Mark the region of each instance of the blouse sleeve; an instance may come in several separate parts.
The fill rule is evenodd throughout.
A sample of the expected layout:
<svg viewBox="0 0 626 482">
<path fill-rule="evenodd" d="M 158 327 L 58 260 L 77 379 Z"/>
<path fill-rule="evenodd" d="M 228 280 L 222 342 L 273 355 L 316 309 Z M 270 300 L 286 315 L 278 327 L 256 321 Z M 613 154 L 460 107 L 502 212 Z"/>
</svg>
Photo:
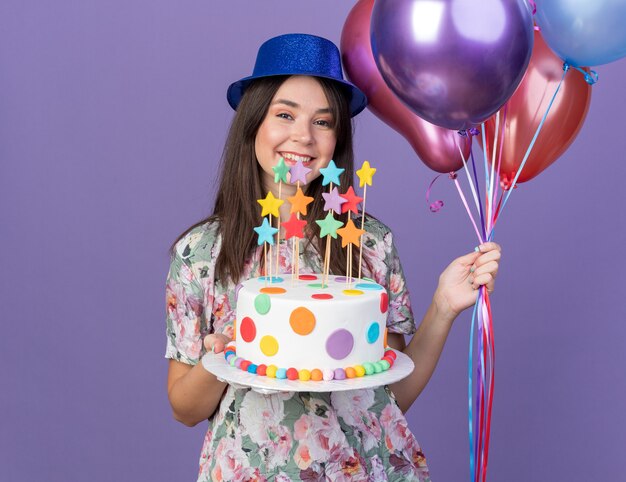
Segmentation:
<svg viewBox="0 0 626 482">
<path fill-rule="evenodd" d="M 373 219 L 370 223 L 366 223 L 366 234 L 364 242 L 364 255 L 366 250 L 369 254 L 368 259 L 371 269 L 370 275 L 376 282 L 386 288 L 388 295 L 387 327 L 390 333 L 413 334 L 416 330 L 415 323 L 405 279 L 399 256 L 393 240 L 393 234 L 385 225 Z"/>
<path fill-rule="evenodd" d="M 166 284 L 166 308 L 167 342 L 165 357 L 189 364 L 197 364 L 203 351 L 202 341 L 203 335 L 209 331 L 204 302 L 204 291 L 201 284 L 195 276 L 191 265 L 187 259 L 183 258 L 183 254 L 177 250 L 172 257 Z"/>
</svg>

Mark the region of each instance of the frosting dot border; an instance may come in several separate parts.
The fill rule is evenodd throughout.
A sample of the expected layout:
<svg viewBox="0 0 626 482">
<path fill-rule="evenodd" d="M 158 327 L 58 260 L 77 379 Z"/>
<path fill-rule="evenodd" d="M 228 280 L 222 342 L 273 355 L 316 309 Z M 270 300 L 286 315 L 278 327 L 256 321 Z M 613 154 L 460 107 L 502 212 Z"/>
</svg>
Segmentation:
<svg viewBox="0 0 626 482">
<path fill-rule="evenodd" d="M 277 367 L 274 365 L 256 364 L 248 360 L 236 356 L 236 345 L 229 345 L 224 350 L 224 356 L 227 363 L 233 367 L 258 376 L 265 376 L 269 378 L 296 380 L 312 382 L 318 381 L 343 380 L 347 378 L 354 378 L 378 374 L 386 371 L 392 368 L 397 356 L 393 350 L 387 348 L 380 360 L 373 362 L 364 362 L 363 364 L 322 370 L 315 368 L 310 369 L 304 368 L 298 370 L 292 367 Z"/>
</svg>

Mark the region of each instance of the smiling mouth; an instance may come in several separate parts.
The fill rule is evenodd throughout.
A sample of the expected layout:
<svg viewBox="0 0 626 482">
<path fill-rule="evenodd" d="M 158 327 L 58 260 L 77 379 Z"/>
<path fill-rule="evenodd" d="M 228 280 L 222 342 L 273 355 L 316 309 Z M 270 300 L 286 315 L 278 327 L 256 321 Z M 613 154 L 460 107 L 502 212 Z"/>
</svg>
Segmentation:
<svg viewBox="0 0 626 482">
<path fill-rule="evenodd" d="M 311 163 L 314 158 L 309 156 L 304 156 L 291 153 L 279 153 L 285 161 L 285 163 L 291 166 L 296 164 L 298 162 L 302 162 L 305 166 Z"/>
</svg>

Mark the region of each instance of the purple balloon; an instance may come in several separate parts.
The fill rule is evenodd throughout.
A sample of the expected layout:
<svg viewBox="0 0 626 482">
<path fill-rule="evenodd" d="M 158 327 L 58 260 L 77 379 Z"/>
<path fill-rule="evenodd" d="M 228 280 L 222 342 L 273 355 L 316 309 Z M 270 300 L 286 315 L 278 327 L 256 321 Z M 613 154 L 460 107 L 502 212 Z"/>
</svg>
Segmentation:
<svg viewBox="0 0 626 482">
<path fill-rule="evenodd" d="M 377 66 L 388 86 L 415 113 L 430 123 L 450 129 L 464 130 L 473 127 L 490 117 L 500 109 L 517 88 L 528 65 L 533 45 L 533 29 L 532 14 L 525 0 L 376 0 L 371 19 L 371 35 L 372 47 Z"/>
</svg>

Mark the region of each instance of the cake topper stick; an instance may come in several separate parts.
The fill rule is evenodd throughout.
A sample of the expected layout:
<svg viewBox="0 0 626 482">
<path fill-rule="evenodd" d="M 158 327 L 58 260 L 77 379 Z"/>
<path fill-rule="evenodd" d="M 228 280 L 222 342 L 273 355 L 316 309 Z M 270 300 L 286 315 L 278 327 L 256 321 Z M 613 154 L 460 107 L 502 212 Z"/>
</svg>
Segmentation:
<svg viewBox="0 0 626 482">
<path fill-rule="evenodd" d="M 333 160 L 330 161 L 327 167 L 320 169 L 320 173 L 323 177 L 322 182 L 323 187 L 329 185 L 329 189 L 328 193 L 323 193 L 322 195 L 325 201 L 324 210 L 328 211 L 330 216 L 334 220 L 331 212 L 334 211 L 341 215 L 341 205 L 347 201 L 340 197 L 337 188 L 333 189 L 333 183 L 340 186 L 340 175 L 346 170 L 343 168 L 338 168 Z M 323 280 L 322 284 L 325 285 L 330 271 L 330 262 L 331 250 L 329 234 L 326 234 L 327 243 L 324 261 Z M 334 227 L 334 238 L 336 238 L 336 231 L 337 227 Z M 323 222 L 331 226 L 327 222 L 329 218 L 327 217 Z M 336 221 L 340 227 L 342 222 Z"/>
<path fill-rule="evenodd" d="M 263 230 L 263 234 L 267 234 L 265 241 L 270 244 L 270 250 L 269 255 L 270 259 L 269 264 L 269 268 L 270 284 L 272 281 L 271 270 L 272 260 L 272 252 L 271 247 L 274 243 L 274 239 L 273 236 L 278 230 L 272 227 L 272 215 L 280 217 L 279 208 L 284 202 L 284 200 L 276 199 L 271 191 L 268 191 L 266 198 L 257 200 L 257 201 L 262 207 L 262 211 L 261 216 L 269 215 L 269 224 L 266 217 L 261 227 Z M 265 255 L 264 262 L 267 269 L 267 256 Z M 261 232 L 257 231 L 259 234 L 259 240 L 261 239 Z M 258 245 L 262 244 L 260 240 Z"/>
<path fill-rule="evenodd" d="M 330 210 L 324 219 L 315 221 L 320 227 L 320 239 L 326 237 L 326 248 L 324 260 L 324 267 L 322 281 L 322 285 L 325 286 L 326 280 L 328 275 L 330 263 L 331 248 L 330 243 L 330 237 L 337 239 L 337 230 L 344 224 L 340 221 L 335 219 L 332 209 Z"/>
<path fill-rule="evenodd" d="M 272 227 L 268 221 L 268 219 L 264 217 L 261 225 L 254 228 L 254 231 L 258 234 L 258 239 L 257 243 L 259 247 L 262 243 L 264 247 L 264 270 L 266 281 L 268 273 L 267 268 L 268 268 L 267 259 L 267 244 L 272 245 L 274 244 L 274 235 L 277 231 L 277 229 Z"/>
<path fill-rule="evenodd" d="M 269 261 L 268 265 L 269 269 L 269 283 L 272 284 L 272 246 L 270 243 L 269 248 Z M 272 225 L 272 216 L 270 213 L 269 218 L 269 223 L 271 227 Z M 266 278 L 267 280 L 267 275 Z"/>
<path fill-rule="evenodd" d="M 376 168 L 371 167 L 368 161 L 364 161 L 360 169 L 356 171 L 357 175 L 359 178 L 359 187 L 364 187 L 363 196 L 362 212 L 361 225 L 361 229 L 364 229 L 365 206 L 366 200 L 367 185 L 372 185 L 372 178 L 376 171 Z M 359 262 L 358 277 L 360 280 L 362 273 L 362 243 L 360 243 L 359 252 Z"/>
<path fill-rule="evenodd" d="M 283 182 L 287 183 L 287 173 L 289 173 L 289 169 L 286 164 L 283 157 L 280 157 L 279 162 L 272 169 L 274 172 L 274 182 L 278 184 L 278 199 L 281 200 L 282 196 L 282 184 Z M 278 275 L 279 267 L 279 261 L 280 253 L 279 249 L 280 245 L 280 227 L 281 219 L 278 215 L 277 224 L 277 243 L 276 266 L 275 271 Z"/>
<path fill-rule="evenodd" d="M 349 217 L 345 226 L 337 230 L 337 233 L 341 236 L 342 242 L 342 248 L 347 247 L 347 272 L 346 274 L 348 287 L 350 287 L 352 282 L 352 245 L 359 247 L 361 237 L 365 230 L 357 228 L 352 219 Z"/>
<path fill-rule="evenodd" d="M 300 181 L 305 185 L 307 184 L 306 176 L 312 171 L 312 169 L 305 167 L 301 161 L 295 161 L 297 163 L 290 168 L 290 180 L 291 184 L 296 183 L 298 191 L 300 191 Z M 300 243 L 294 239 L 292 247 L 292 279 L 297 275 L 299 279 L 299 253 Z M 304 214 L 306 214 L 306 202 L 304 209 Z M 289 198 L 290 200 L 298 196 L 298 192 L 295 197 Z M 293 208 L 293 201 L 292 203 L 292 210 Z M 302 195 L 303 197 L 307 197 Z"/>
</svg>

